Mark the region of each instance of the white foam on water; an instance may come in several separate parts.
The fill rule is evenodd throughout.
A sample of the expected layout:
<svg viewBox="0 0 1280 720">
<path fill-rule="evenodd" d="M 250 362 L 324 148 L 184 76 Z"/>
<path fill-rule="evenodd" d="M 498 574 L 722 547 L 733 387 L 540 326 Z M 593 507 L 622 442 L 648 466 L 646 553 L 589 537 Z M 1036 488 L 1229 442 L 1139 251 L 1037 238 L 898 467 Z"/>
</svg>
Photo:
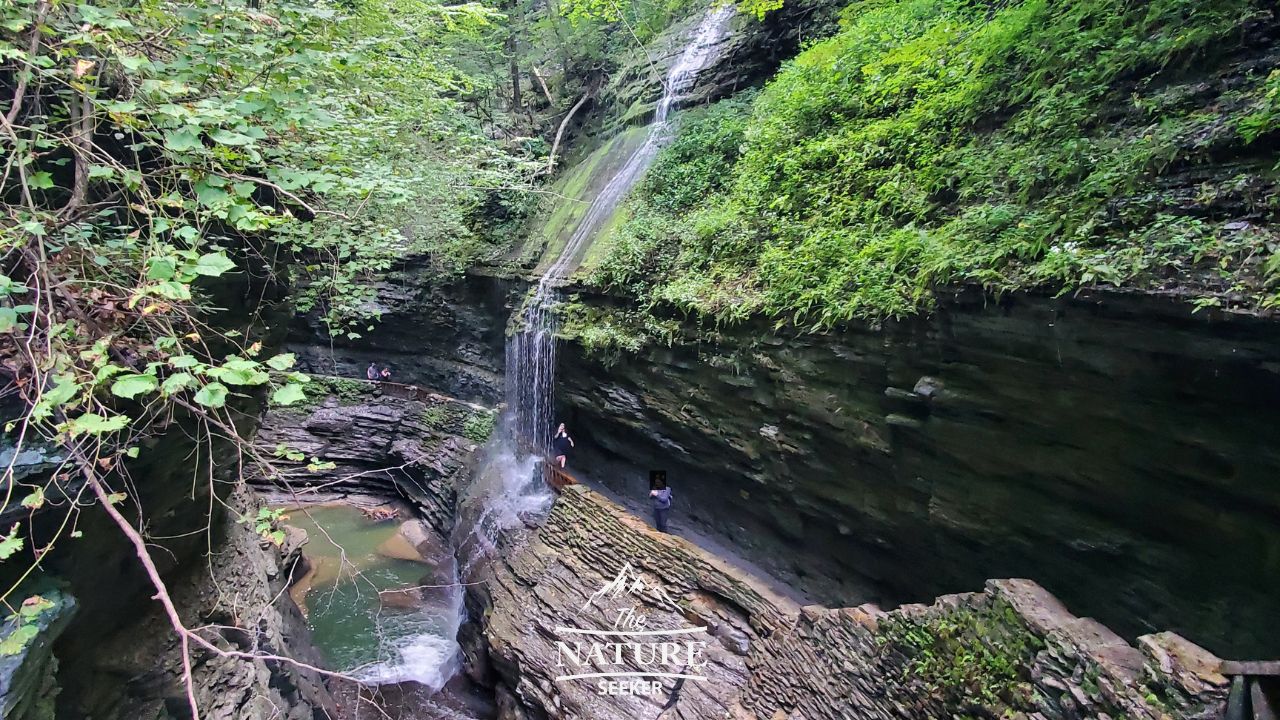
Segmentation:
<svg viewBox="0 0 1280 720">
<path fill-rule="evenodd" d="M 359 681 L 368 685 L 392 684 L 411 681 L 427 686 L 432 693 L 440 690 L 461 668 L 461 649 L 454 638 L 431 634 L 423 634 L 400 639 L 390 650 L 390 656 L 376 663 L 361 668 L 352 674 Z"/>
</svg>

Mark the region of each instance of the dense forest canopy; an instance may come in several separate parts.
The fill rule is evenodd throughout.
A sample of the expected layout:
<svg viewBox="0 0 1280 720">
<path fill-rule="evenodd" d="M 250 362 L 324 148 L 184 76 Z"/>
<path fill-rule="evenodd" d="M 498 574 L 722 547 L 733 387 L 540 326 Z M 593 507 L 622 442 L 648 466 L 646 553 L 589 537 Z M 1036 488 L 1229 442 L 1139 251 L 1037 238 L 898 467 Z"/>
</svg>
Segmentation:
<svg viewBox="0 0 1280 720">
<path fill-rule="evenodd" d="M 127 532 L 127 467 L 149 442 L 171 430 L 174 417 L 196 418 L 203 443 L 230 440 L 268 475 L 271 463 L 240 440 L 247 409 L 256 397 L 287 406 L 305 400 L 308 380 L 288 354 L 274 354 L 266 312 L 281 298 L 292 311 L 316 314 L 332 334 L 355 340 L 378 320 L 376 289 L 390 271 L 412 257 L 433 278 L 447 278 L 504 252 L 518 223 L 538 204 L 540 180 L 551 170 L 550 137 L 571 106 L 617 66 L 617 56 L 692 8 L 687 4 L 615 3 L 607 14 L 543 3 L 447 4 L 425 0 L 228 0 L 224 2 L 15 0 L 0 5 L 0 323 L 6 502 L 65 516 L 52 541 L 35 546 L 20 523 L 0 530 L 0 557 L 18 580 L 0 597 L 14 609 L 24 597 L 21 586 L 53 544 L 75 527 L 74 516 L 95 497 Z M 29 478 L 19 473 L 18 459 L 31 456 L 57 458 L 57 468 Z M 28 627 L 0 652 L 16 652 L 34 630 Z"/>
</svg>

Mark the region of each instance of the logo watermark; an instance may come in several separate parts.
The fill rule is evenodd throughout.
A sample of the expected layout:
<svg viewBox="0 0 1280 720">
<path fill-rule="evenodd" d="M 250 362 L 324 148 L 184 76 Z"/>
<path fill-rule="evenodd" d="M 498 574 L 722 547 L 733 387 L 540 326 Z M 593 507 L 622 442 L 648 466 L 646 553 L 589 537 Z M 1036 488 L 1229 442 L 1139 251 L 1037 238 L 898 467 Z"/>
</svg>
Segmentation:
<svg viewBox="0 0 1280 720">
<path fill-rule="evenodd" d="M 564 672 L 555 681 L 592 681 L 601 695 L 652 695 L 660 693 L 668 682 L 673 682 L 673 691 L 689 680 L 704 681 L 708 678 L 700 672 L 706 667 L 706 628 L 697 626 L 664 628 L 650 627 L 650 617 L 645 608 L 654 604 L 680 615 L 680 609 L 661 586 L 649 583 L 627 562 L 616 576 L 591 596 L 578 612 L 579 615 L 596 607 L 609 625 L 608 629 L 590 629 L 557 627 L 557 666 Z"/>
</svg>

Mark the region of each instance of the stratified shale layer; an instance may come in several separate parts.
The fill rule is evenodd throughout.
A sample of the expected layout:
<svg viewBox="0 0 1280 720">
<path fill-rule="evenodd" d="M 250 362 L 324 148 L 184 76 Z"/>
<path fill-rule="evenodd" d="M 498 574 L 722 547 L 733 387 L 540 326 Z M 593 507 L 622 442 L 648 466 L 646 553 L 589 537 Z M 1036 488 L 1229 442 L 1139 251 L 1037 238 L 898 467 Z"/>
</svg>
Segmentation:
<svg viewBox="0 0 1280 720">
<path fill-rule="evenodd" d="M 1211 718 L 1223 711 L 1227 685 L 1212 654 L 1168 632 L 1139 638 L 1136 649 L 1093 620 L 1076 617 L 1046 591 L 1029 580 L 992 580 L 983 591 L 942 597 L 930 606 L 910 605 L 885 613 L 870 605 L 836 610 L 815 606 L 801 607 L 766 590 L 762 583 L 676 536 L 657 533 L 600 494 L 578 485 L 564 490 L 543 525 L 508 535 L 501 553 L 482 570 L 486 584 L 470 586 L 468 602 L 475 622 L 463 632 L 472 678 L 496 687 L 503 718 L 685 718 L 735 718 L 739 720 L 1000 717 L 1064 720 L 1080 718 Z M 613 617 L 589 604 L 591 597 L 618 576 L 644 589 L 629 596 L 650 628 L 705 628 L 707 664 L 697 671 L 708 679 L 684 682 L 677 690 L 669 679 L 656 695 L 600 695 L 597 680 L 554 680 L 567 673 L 559 641 L 567 638 L 561 627 L 609 631 Z M 631 670 L 595 663 L 576 672 Z"/>
<path fill-rule="evenodd" d="M 827 605 L 917 603 L 998 577 L 1032 578 L 1080 613 L 1095 617 L 1127 638 L 1173 629 L 1222 656 L 1271 657 L 1280 654 L 1280 636 L 1266 631 L 1280 613 L 1280 444 L 1280 337 L 1274 321 L 1188 309 L 1167 299 L 1104 292 L 1057 298 L 1017 295 L 994 300 L 972 291 L 949 300 L 931 317 L 812 334 L 756 323 L 717 329 L 688 325 L 671 346 L 657 344 L 611 363 L 567 342 L 562 346 L 559 401 L 580 453 L 570 464 L 623 496 L 643 497 L 649 468 L 666 469 L 678 497 L 671 520 L 708 526 L 751 559 Z M 586 297 L 591 307 L 606 306 L 607 299 Z"/>
<path fill-rule="evenodd" d="M 459 485 L 466 479 L 472 454 L 490 433 L 496 416 L 490 409 L 434 393 L 413 390 L 410 397 L 396 397 L 390 392 L 412 390 L 342 378 L 317 378 L 309 385 L 314 404 L 288 408 L 276 408 L 268 413 L 256 441 L 260 453 L 274 458 L 279 475 L 274 478 L 251 477 L 250 482 L 274 495 L 295 493 L 300 500 L 330 499 L 347 494 L 404 497 L 437 531 L 446 534 L 452 529 Z"/>
</svg>

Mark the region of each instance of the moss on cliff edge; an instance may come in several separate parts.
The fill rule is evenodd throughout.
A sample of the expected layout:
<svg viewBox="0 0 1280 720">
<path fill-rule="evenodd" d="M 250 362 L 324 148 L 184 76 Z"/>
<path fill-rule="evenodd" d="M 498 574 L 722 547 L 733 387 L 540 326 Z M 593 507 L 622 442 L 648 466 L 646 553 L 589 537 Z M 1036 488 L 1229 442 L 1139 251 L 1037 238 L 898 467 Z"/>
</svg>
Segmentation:
<svg viewBox="0 0 1280 720">
<path fill-rule="evenodd" d="M 1195 303 L 1258 310 L 1280 305 L 1280 238 L 1271 226 L 1278 211 L 1276 87 L 1280 61 L 1273 49 L 1280 22 L 1262 0 L 1158 0 L 1150 3 L 1026 0 L 994 4 L 946 0 L 869 0 L 848 6 L 841 33 L 810 48 L 788 64 L 757 98 L 693 114 L 677 141 L 654 166 L 596 279 L 606 287 L 730 318 L 756 310 L 821 327 L 856 318 L 903 316 L 929 310 L 937 285 L 975 282 L 995 291 L 1036 288 L 1058 291 L 1101 284 L 1189 294 Z M 671 205 L 673 180 L 694 188 Z"/>
</svg>

